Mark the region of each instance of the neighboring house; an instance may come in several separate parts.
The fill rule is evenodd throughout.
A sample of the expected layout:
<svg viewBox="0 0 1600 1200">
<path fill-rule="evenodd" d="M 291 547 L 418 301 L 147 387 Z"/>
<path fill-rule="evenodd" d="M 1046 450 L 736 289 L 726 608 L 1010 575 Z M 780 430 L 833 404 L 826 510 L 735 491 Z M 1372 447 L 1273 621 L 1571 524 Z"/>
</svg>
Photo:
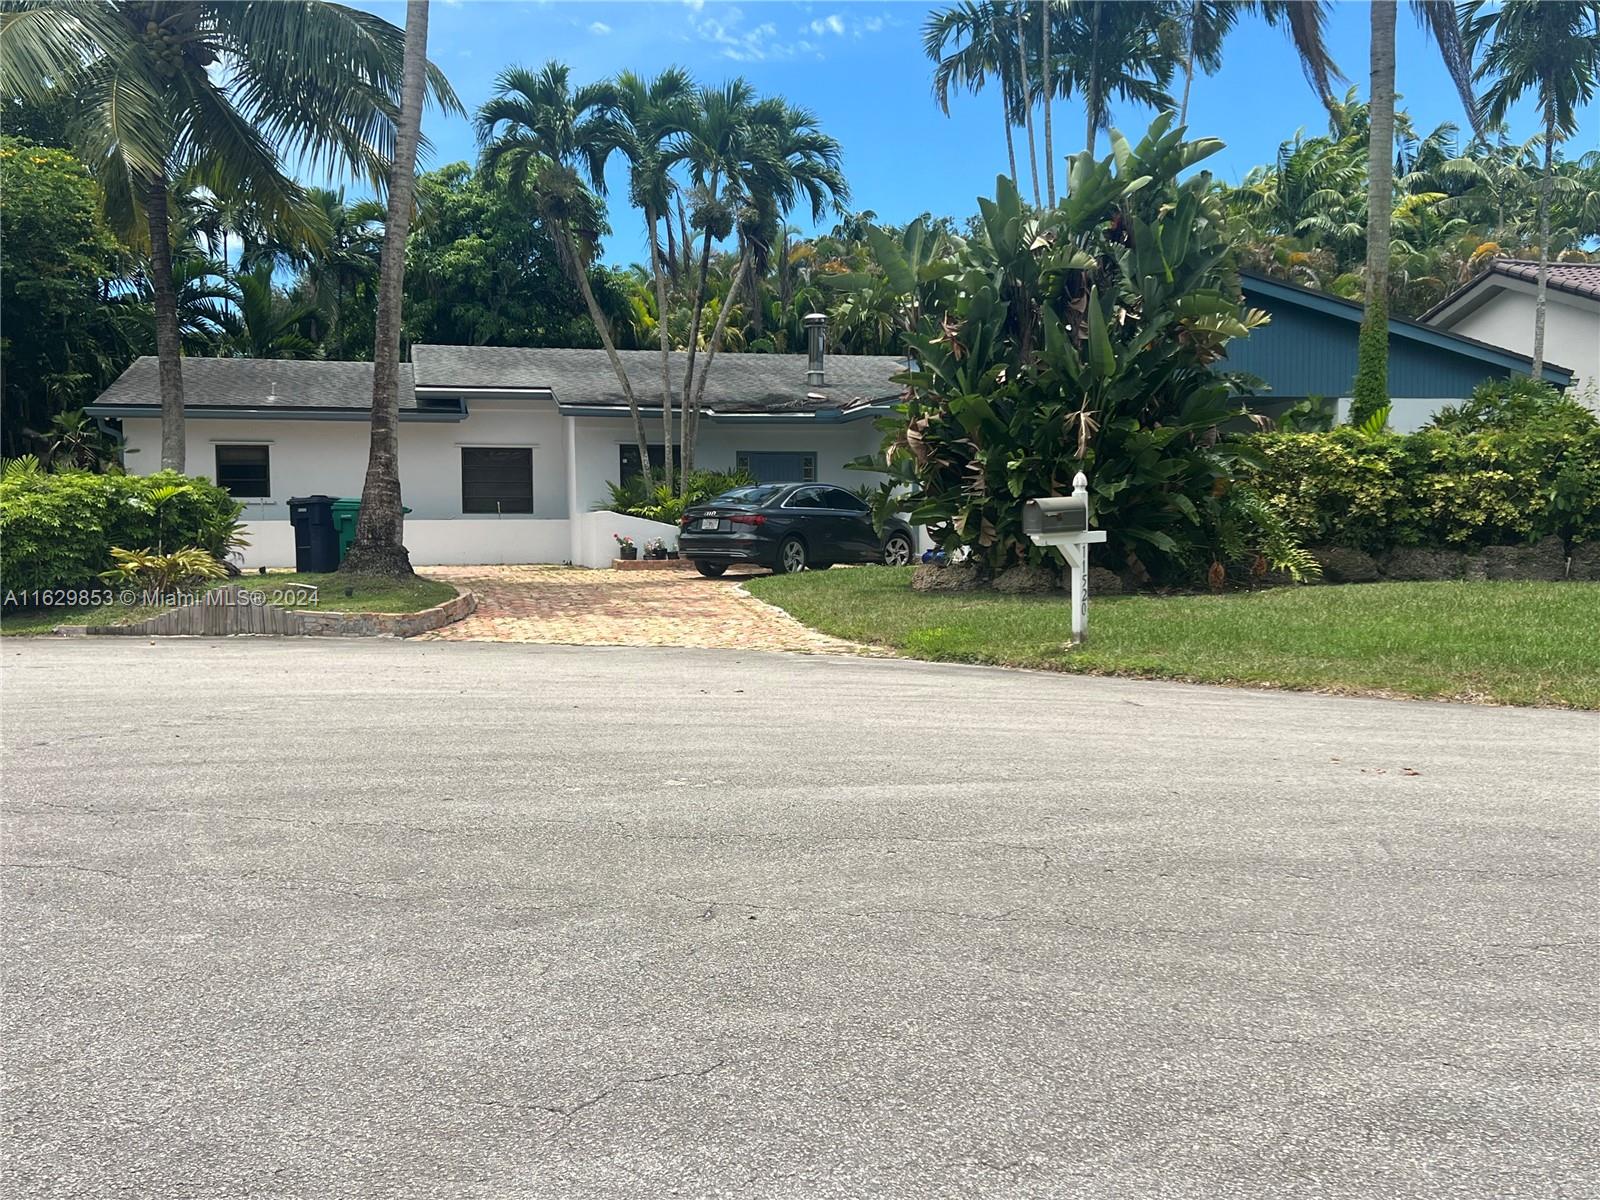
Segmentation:
<svg viewBox="0 0 1600 1200">
<path fill-rule="evenodd" d="M 1342 421 L 1348 416 L 1356 371 L 1362 303 L 1249 272 L 1240 272 L 1245 305 L 1269 312 L 1272 324 L 1231 345 L 1225 366 L 1257 376 L 1267 385 L 1251 406 L 1272 416 L 1300 400 L 1315 398 L 1336 404 L 1336 417 Z M 1492 341 L 1402 318 L 1392 317 L 1389 322 L 1389 394 L 1392 399 L 1390 426 L 1403 432 L 1418 429 L 1443 405 L 1459 402 L 1486 379 L 1530 374 L 1532 363 L 1527 354 Z M 1561 388 L 1572 384 L 1574 372 L 1554 363 L 1567 361 L 1551 351 L 1542 377 Z M 1528 318 L 1528 341 L 1531 346 L 1531 300 Z"/>
<path fill-rule="evenodd" d="M 603 350 L 416 345 L 400 377 L 400 461 L 408 546 L 415 564 L 569 562 L 598 566 L 613 557 L 612 531 L 649 533 L 614 515 L 591 512 L 608 501 L 608 485 L 636 472 L 638 453 L 628 409 Z M 214 478 L 244 503 L 250 543 L 245 565 L 290 565 L 295 558 L 286 500 L 306 494 L 360 495 L 368 457 L 372 371 L 371 363 L 184 358 L 187 470 Z M 696 467 L 727 470 L 742 465 L 762 480 L 818 480 L 855 488 L 877 477 L 846 470 L 847 462 L 878 450 L 882 436 L 873 423 L 901 391 L 889 378 L 905 366 L 891 357 L 830 356 L 811 374 L 807 355 L 720 354 L 714 362 L 704 395 Z M 160 457 L 159 385 L 155 358 L 139 358 L 86 412 L 121 421 L 128 470 L 158 470 Z M 652 458 L 661 454 L 660 359 L 658 351 L 620 352 L 644 413 Z M 687 356 L 672 355 L 672 379 L 681 388 Z"/>
<path fill-rule="evenodd" d="M 1433 327 L 1531 354 L 1534 338 L 1537 261 L 1493 259 L 1486 270 L 1424 314 L 1421 320 Z M 1600 263 L 1554 263 L 1548 268 L 1545 345 L 1546 357 L 1573 367 L 1573 395 L 1600 411 Z"/>
</svg>

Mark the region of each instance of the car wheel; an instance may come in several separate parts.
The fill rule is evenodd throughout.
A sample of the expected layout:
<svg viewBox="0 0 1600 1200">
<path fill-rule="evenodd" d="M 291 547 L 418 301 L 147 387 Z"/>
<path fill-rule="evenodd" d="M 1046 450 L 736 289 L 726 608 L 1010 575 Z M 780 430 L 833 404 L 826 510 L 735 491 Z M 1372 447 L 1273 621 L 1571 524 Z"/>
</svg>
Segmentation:
<svg viewBox="0 0 1600 1200">
<path fill-rule="evenodd" d="M 776 574 L 790 574 L 804 571 L 807 566 L 806 546 L 799 537 L 791 536 L 784 540 L 780 546 L 774 569 Z"/>
<path fill-rule="evenodd" d="M 886 540 L 884 548 L 883 561 L 887 566 L 896 567 L 905 566 L 911 561 L 912 553 L 912 548 L 909 537 L 902 533 L 894 533 Z"/>
<path fill-rule="evenodd" d="M 698 573 L 707 578 L 719 578 L 727 571 L 727 564 L 696 560 L 695 567 Z"/>
</svg>

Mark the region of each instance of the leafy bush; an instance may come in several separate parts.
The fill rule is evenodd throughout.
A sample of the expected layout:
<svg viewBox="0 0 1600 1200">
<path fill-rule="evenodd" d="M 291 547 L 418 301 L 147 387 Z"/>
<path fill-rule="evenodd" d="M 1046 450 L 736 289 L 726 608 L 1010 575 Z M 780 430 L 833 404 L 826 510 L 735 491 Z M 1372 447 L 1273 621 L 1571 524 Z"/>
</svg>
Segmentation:
<svg viewBox="0 0 1600 1200">
<path fill-rule="evenodd" d="M 1219 439 L 1218 427 L 1242 413 L 1229 376 L 1214 369 L 1230 342 L 1265 322 L 1265 314 L 1246 310 L 1225 265 L 1226 231 L 1206 174 L 1190 168 L 1222 147 L 1214 138 L 1187 142 L 1169 115 L 1158 118 L 1136 146 L 1113 134 L 1111 156 L 1099 161 L 1082 152 L 1071 159 L 1067 197 L 1055 208 L 1036 213 L 1023 205 L 1011 180 L 1000 178 L 995 200 L 982 199 L 972 238 L 931 261 L 914 265 L 883 238 L 874 242 L 886 279 L 900 287 L 914 326 L 904 339 L 918 366 L 901 376 L 907 397 L 881 425 L 888 435 L 883 459 L 858 465 L 887 471 L 877 510 L 903 509 L 945 550 L 966 549 L 989 572 L 1046 556 L 1021 531 L 1023 499 L 1066 494 L 1078 470 L 1088 474 L 1095 523 L 1108 531 L 1108 552 L 1136 575 L 1175 581 L 1222 573 L 1228 556 L 1299 572 L 1305 565 L 1286 529 L 1259 526 L 1263 506 L 1233 483 L 1252 448 L 1240 441 Z"/>
<path fill-rule="evenodd" d="M 1464 405 L 1442 411 L 1431 426 L 1413 434 L 1369 433 L 1350 427 L 1309 434 L 1267 433 L 1245 438 L 1261 461 L 1250 481 L 1282 517 L 1290 533 L 1305 542 L 1341 545 L 1373 552 L 1397 546 L 1445 546 L 1463 548 L 1532 541 L 1555 534 L 1570 541 L 1600 538 L 1600 421 L 1580 405 L 1562 399 L 1543 386 L 1522 382 L 1482 386 Z"/>
<path fill-rule="evenodd" d="M 682 481 L 682 495 L 676 495 L 665 485 L 652 487 L 644 476 L 636 476 L 624 484 L 608 483 L 611 499 L 607 510 L 650 520 L 673 524 L 678 523 L 684 511 L 733 488 L 755 484 L 757 480 L 747 471 L 723 471 L 701 470 L 693 472 Z"/>
<path fill-rule="evenodd" d="M 115 566 L 100 574 L 100 579 L 110 585 L 139 587 L 163 593 L 206 580 L 222 578 L 227 572 L 223 564 L 205 550 L 193 547 L 162 554 L 147 550 L 130 550 L 114 547 L 111 551 Z"/>
<path fill-rule="evenodd" d="M 25 458 L 8 464 L 0 478 L 0 582 L 8 592 L 26 592 L 87 584 L 113 566 L 113 546 L 151 547 L 158 554 L 175 547 L 197 547 L 218 560 L 242 543 L 238 519 L 242 507 L 212 482 L 164 471 L 149 476 L 101 475 L 78 471 L 47 473 Z"/>
</svg>

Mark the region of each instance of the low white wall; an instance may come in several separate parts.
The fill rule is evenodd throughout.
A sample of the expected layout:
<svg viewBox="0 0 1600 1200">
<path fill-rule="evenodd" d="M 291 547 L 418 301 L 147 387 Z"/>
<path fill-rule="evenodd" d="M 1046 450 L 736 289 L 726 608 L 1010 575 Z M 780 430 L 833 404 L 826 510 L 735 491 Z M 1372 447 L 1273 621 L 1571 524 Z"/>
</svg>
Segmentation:
<svg viewBox="0 0 1600 1200">
<path fill-rule="evenodd" d="M 561 563 L 569 558 L 568 524 L 564 519 L 490 518 L 481 519 L 419 520 L 407 518 L 404 528 L 404 541 L 414 566 L 545 563 Z M 293 567 L 295 563 L 293 528 L 287 520 L 246 522 L 245 529 L 251 544 L 234 558 L 246 571 L 261 567 Z"/>
<path fill-rule="evenodd" d="M 583 513 L 579 518 L 579 556 L 575 565 L 596 568 L 606 567 L 620 555 L 613 535 L 617 534 L 632 537 L 642 557 L 647 540 L 661 538 L 669 549 L 676 549 L 679 530 L 677 526 L 607 511 Z"/>
</svg>

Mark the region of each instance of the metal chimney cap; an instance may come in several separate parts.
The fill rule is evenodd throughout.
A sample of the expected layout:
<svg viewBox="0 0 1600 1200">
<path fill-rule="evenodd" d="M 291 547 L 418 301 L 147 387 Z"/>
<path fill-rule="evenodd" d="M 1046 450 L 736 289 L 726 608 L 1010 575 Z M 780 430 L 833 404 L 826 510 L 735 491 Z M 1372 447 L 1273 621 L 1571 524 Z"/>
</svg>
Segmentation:
<svg viewBox="0 0 1600 1200">
<path fill-rule="evenodd" d="M 825 314 L 818 312 L 814 312 L 806 315 L 803 319 L 803 323 L 807 326 L 824 325 L 828 322 L 828 318 Z"/>
</svg>

